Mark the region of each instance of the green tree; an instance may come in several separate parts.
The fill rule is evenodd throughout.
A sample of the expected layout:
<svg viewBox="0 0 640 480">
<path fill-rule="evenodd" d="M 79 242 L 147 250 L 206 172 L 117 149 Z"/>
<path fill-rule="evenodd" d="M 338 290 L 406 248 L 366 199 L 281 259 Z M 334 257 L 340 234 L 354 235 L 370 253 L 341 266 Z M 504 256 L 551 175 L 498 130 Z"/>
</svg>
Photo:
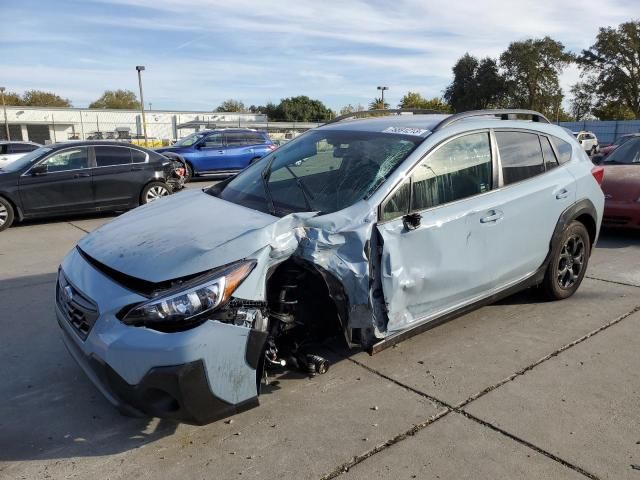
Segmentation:
<svg viewBox="0 0 640 480">
<path fill-rule="evenodd" d="M 607 105 L 617 105 L 619 110 L 624 107 L 632 113 L 636 119 L 640 119 L 640 19 L 620 24 L 617 28 L 606 27 L 600 29 L 595 42 L 589 49 L 583 50 L 577 61 L 582 68 L 583 73 L 596 88 L 595 93 L 602 113 Z"/>
<path fill-rule="evenodd" d="M 399 108 L 410 109 L 426 109 L 439 111 L 445 113 L 449 113 L 451 110 L 449 106 L 439 98 L 435 97 L 431 99 L 426 99 L 419 93 L 410 91 L 402 97 L 398 106 Z"/>
<path fill-rule="evenodd" d="M 70 107 L 71 103 L 69 99 L 63 98 L 53 93 L 39 90 L 27 90 L 22 96 L 21 105 L 28 106 L 51 107 Z"/>
<path fill-rule="evenodd" d="M 340 109 L 339 114 L 340 115 L 345 115 L 366 110 L 366 109 L 363 105 L 359 104 L 355 105 L 349 104 Z"/>
<path fill-rule="evenodd" d="M 530 39 L 511 43 L 507 49 L 500 57 L 500 65 L 504 73 L 505 83 L 507 91 L 506 99 L 510 107 L 519 108 L 525 108 L 540 111 L 550 116 L 554 116 L 558 102 L 558 98 L 562 99 L 562 91 L 560 87 L 558 77 L 565 67 L 572 61 L 573 57 L 570 53 L 566 52 L 563 44 L 548 37 L 540 39 Z"/>
<path fill-rule="evenodd" d="M 370 102 L 369 106 L 369 110 L 376 110 L 387 109 L 389 108 L 389 104 L 387 102 L 383 102 L 382 98 L 380 97 L 375 97 L 372 102 Z"/>
<path fill-rule="evenodd" d="M 487 57 L 480 60 L 466 53 L 456 63 L 452 69 L 454 76 L 452 83 L 445 89 L 444 99 L 452 108 L 456 112 L 488 108 L 498 106 L 502 103 L 505 92 L 505 83 L 503 78 L 500 74 L 496 60 Z"/>
<path fill-rule="evenodd" d="M 624 103 L 616 101 L 611 101 L 607 102 L 599 102 L 592 108 L 592 114 L 600 120 L 632 120 L 637 118 L 633 111 Z"/>
<path fill-rule="evenodd" d="M 113 91 L 109 90 L 105 91 L 101 97 L 89 105 L 89 108 L 94 109 L 140 109 L 140 103 L 137 99 L 135 93 L 129 90 L 124 90 L 120 89 Z"/>
<path fill-rule="evenodd" d="M 578 82 L 572 86 L 570 90 L 572 97 L 570 104 L 570 109 L 572 114 L 575 118 L 578 121 L 582 120 L 591 115 L 594 107 L 594 85 L 589 82 Z"/>
<path fill-rule="evenodd" d="M 221 105 L 217 107 L 216 112 L 246 112 L 245 106 L 243 102 L 239 100 L 229 99 L 221 103 Z"/>
<path fill-rule="evenodd" d="M 282 121 L 312 122 L 316 121 L 320 122 L 329 120 L 332 115 L 332 111 L 325 106 L 321 101 L 312 99 L 306 96 L 298 96 L 283 99 L 276 107 L 272 102 L 263 107 L 270 120 Z"/>
</svg>

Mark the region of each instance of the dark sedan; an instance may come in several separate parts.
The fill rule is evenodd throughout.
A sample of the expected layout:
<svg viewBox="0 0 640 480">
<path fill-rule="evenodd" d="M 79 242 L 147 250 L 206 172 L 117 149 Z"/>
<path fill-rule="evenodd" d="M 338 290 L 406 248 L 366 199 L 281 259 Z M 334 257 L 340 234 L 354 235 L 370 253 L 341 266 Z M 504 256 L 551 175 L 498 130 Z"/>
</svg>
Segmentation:
<svg viewBox="0 0 640 480">
<path fill-rule="evenodd" d="M 9 227 L 14 220 L 100 211 L 108 211 L 129 209 L 167 195 L 182 187 L 183 180 L 175 172 L 175 165 L 173 161 L 153 151 L 129 144 L 114 142 L 68 142 L 38 148 L 10 164 L 0 168 L 0 231 Z"/>
</svg>

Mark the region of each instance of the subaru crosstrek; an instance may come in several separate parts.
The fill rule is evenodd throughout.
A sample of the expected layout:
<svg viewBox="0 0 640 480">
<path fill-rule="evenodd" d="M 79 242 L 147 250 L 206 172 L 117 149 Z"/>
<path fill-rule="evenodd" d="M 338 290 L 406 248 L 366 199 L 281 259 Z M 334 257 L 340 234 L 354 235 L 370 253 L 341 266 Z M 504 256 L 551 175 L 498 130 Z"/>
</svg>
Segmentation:
<svg viewBox="0 0 640 480">
<path fill-rule="evenodd" d="M 211 174 L 228 176 L 236 173 L 264 156 L 276 148 L 266 132 L 249 129 L 225 129 L 221 130 L 206 130 L 194 133 L 178 141 L 171 146 L 155 150 L 160 153 L 172 153 L 184 162 L 186 170 L 186 181 L 190 180 L 194 175 Z"/>
<path fill-rule="evenodd" d="M 604 169 L 593 165 L 574 137 L 536 112 L 514 110 L 470 112 L 451 116 L 394 114 L 372 118 L 341 118 L 301 135 L 238 174 L 210 188 L 183 192 L 131 211 L 85 236 L 63 261 L 58 274 L 56 313 L 68 350 L 105 396 L 122 410 L 204 423 L 256 405 L 264 371 L 295 365 L 320 374 L 327 368 L 313 345 L 337 331 L 351 347 L 376 351 L 461 313 L 533 285 L 551 300 L 570 297 L 581 284 L 600 228 L 604 199 L 600 186 Z M 516 120 L 526 115 L 533 121 Z"/>
</svg>

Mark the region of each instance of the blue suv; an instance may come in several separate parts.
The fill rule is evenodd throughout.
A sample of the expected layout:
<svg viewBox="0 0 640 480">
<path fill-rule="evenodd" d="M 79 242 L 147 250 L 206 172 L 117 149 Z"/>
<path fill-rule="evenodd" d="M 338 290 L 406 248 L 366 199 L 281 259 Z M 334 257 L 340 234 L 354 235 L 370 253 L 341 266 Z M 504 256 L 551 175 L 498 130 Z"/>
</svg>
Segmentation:
<svg viewBox="0 0 640 480">
<path fill-rule="evenodd" d="M 250 129 L 221 129 L 217 130 L 207 130 L 196 132 L 180 140 L 169 147 L 155 150 L 160 153 L 173 153 L 182 159 L 186 166 L 186 181 L 190 180 L 194 175 L 207 174 L 231 175 L 236 173 L 276 148 L 266 132 L 262 132 Z"/>
</svg>

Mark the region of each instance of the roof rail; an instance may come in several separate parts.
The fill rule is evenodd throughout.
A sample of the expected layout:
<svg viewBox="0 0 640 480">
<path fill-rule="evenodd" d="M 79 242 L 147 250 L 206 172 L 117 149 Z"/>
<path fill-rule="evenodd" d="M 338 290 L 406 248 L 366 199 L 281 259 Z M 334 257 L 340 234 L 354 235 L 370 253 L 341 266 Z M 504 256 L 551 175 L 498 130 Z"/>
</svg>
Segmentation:
<svg viewBox="0 0 640 480">
<path fill-rule="evenodd" d="M 397 115 L 405 113 L 420 114 L 443 114 L 444 112 L 431 109 L 376 109 L 374 110 L 366 110 L 347 114 L 339 116 L 325 123 L 326 125 L 339 122 L 353 118 L 360 118 L 370 116 L 375 116 L 383 114 L 390 115 Z"/>
<path fill-rule="evenodd" d="M 475 110 L 457 113 L 446 118 L 432 129 L 433 132 L 437 131 L 461 120 L 474 117 L 491 116 L 500 117 L 500 120 L 510 120 L 509 115 L 519 115 L 530 116 L 533 122 L 551 123 L 545 116 L 538 112 L 532 110 L 522 109 L 488 109 L 484 110 Z"/>
</svg>

